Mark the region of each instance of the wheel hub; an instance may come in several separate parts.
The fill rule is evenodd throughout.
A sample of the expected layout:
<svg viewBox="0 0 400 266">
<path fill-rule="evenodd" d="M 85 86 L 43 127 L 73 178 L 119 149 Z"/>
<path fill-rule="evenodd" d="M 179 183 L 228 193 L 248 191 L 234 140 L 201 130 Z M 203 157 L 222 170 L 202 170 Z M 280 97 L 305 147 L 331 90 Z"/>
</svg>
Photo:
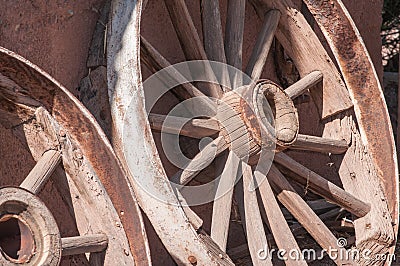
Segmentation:
<svg viewBox="0 0 400 266">
<path fill-rule="evenodd" d="M 283 89 L 276 84 L 270 81 L 260 81 L 254 86 L 244 86 L 234 91 L 230 91 L 223 96 L 219 102 L 216 116 L 220 124 L 221 130 L 221 134 L 230 148 L 242 159 L 249 158 L 259 153 L 262 148 L 281 150 L 295 142 L 298 134 L 299 123 L 296 109 L 293 102 Z"/>
</svg>

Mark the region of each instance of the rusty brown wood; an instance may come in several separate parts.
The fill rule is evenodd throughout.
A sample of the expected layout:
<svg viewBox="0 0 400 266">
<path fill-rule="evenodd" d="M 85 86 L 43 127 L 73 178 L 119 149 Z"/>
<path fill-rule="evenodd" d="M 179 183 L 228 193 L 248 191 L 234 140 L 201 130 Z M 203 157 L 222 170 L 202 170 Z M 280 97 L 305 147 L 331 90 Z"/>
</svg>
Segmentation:
<svg viewBox="0 0 400 266">
<path fill-rule="evenodd" d="M 338 63 L 352 99 L 354 103 L 355 114 L 360 128 L 360 132 L 363 142 L 367 146 L 377 170 L 378 175 L 384 187 L 388 201 L 390 210 L 395 223 L 398 224 L 398 214 L 399 186 L 397 163 L 394 140 L 391 126 L 381 86 L 377 74 L 365 45 L 353 21 L 341 0 L 323 0 L 321 1 L 309 0 L 304 1 L 320 27 L 326 38 Z"/>
<path fill-rule="evenodd" d="M 4 75 L 24 89 L 25 93 L 32 98 L 38 100 L 54 117 L 79 145 L 83 154 L 90 162 L 109 195 L 114 206 L 118 213 L 128 239 L 130 244 L 130 250 L 137 264 L 150 264 L 149 249 L 144 226 L 140 211 L 134 195 L 127 182 L 126 175 L 122 169 L 106 137 L 93 117 L 71 93 L 39 68 L 25 59 L 6 49 L 0 47 L 0 74 Z"/>
<path fill-rule="evenodd" d="M 166 0 L 164 1 L 170 15 L 171 20 L 173 24 L 179 40 L 183 51 L 187 60 L 207 60 L 207 56 L 202 43 L 199 36 L 184 0 Z M 210 83 L 206 83 L 204 84 L 199 84 L 200 89 L 207 95 L 216 98 L 220 98 L 222 94 L 222 90 L 220 86 L 216 84 Z M 209 78 L 209 80 L 214 80 L 213 75 L 212 69 L 209 65 L 205 65 L 206 74 Z"/>
</svg>

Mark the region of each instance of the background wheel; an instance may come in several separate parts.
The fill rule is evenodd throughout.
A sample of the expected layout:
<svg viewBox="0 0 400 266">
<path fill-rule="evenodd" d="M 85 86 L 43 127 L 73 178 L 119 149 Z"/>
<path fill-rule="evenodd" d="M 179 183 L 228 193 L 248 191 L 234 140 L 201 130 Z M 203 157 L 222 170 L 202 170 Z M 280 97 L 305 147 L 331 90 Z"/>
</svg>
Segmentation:
<svg viewBox="0 0 400 266">
<path fill-rule="evenodd" d="M 105 135 L 89 113 L 73 96 L 36 66 L 6 49 L 0 48 L 0 119 L 1 149 L 0 228 L 1 265 L 56 265 L 60 264 L 99 265 L 107 265 L 116 263 L 119 265 L 150 264 L 147 240 L 141 215 L 133 193 Z"/>
</svg>

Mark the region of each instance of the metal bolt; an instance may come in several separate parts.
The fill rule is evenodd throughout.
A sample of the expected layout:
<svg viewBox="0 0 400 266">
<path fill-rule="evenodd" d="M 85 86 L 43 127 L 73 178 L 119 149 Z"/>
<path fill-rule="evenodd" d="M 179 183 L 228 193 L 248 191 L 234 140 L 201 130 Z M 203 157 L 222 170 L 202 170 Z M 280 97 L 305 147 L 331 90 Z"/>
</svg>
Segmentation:
<svg viewBox="0 0 400 266">
<path fill-rule="evenodd" d="M 75 151 L 75 157 L 78 159 L 83 159 L 83 155 L 81 151 L 78 149 L 76 150 Z"/>
<path fill-rule="evenodd" d="M 65 131 L 61 129 L 59 132 L 59 135 L 62 137 L 66 137 L 66 132 Z"/>
<path fill-rule="evenodd" d="M 191 255 L 191 256 L 188 257 L 189 262 L 193 265 L 197 265 L 197 258 L 196 257 Z"/>
</svg>

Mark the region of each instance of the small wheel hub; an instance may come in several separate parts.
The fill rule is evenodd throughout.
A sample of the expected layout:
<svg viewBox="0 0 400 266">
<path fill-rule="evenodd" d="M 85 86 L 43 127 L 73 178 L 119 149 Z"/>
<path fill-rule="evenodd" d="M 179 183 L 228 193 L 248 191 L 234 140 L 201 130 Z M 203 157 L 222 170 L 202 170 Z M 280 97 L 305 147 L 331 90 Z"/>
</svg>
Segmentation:
<svg viewBox="0 0 400 266">
<path fill-rule="evenodd" d="M 0 237 L 0 257 L 1 265 L 15 265 L 19 264 L 30 265 L 59 265 L 61 258 L 61 238 L 59 230 L 55 220 L 53 216 L 42 201 L 35 195 L 21 188 L 13 187 L 0 188 L 0 227 L 8 228 L 5 230 L 1 230 Z M 2 243 L 7 244 L 3 249 Z"/>
</svg>

